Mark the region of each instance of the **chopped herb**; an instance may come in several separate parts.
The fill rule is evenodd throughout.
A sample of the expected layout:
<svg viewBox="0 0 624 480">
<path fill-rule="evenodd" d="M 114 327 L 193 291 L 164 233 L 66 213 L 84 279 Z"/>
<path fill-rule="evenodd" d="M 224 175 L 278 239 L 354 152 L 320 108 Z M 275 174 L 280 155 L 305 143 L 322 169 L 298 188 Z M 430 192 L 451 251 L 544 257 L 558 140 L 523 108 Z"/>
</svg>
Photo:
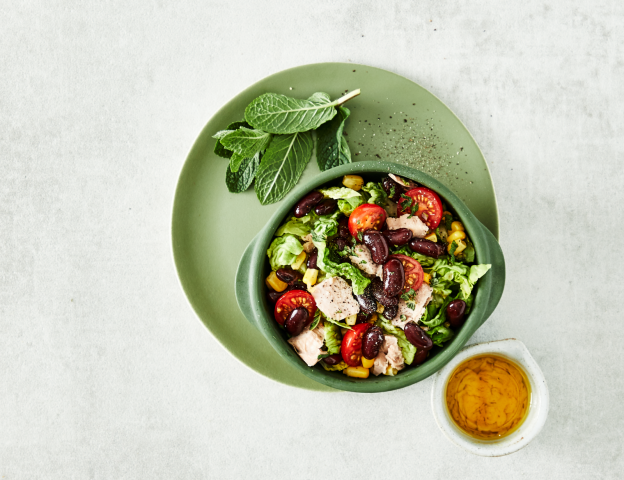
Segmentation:
<svg viewBox="0 0 624 480">
<path fill-rule="evenodd" d="M 394 197 L 396 192 L 395 187 L 393 184 L 390 189 L 389 196 L 390 198 Z"/>
<path fill-rule="evenodd" d="M 451 245 L 449 252 L 450 255 L 453 263 L 455 260 L 454 253 L 456 250 L 458 246 L 457 242 L 454 240 Z"/>
<path fill-rule="evenodd" d="M 321 314 L 320 310 L 317 309 L 314 319 L 311 325 L 310 326 L 309 330 L 314 330 L 317 326 L 319 323 L 321 319 Z"/>
<path fill-rule="evenodd" d="M 359 263 L 362 264 L 366 264 L 368 263 L 364 260 L 363 260 Z"/>
<path fill-rule="evenodd" d="M 358 239 L 362 242 L 363 240 L 363 236 L 362 232 L 358 232 L 357 235 Z"/>
<path fill-rule="evenodd" d="M 403 321 L 404 321 L 408 318 L 403 314 L 400 315 L 400 320 Z"/>
<path fill-rule="evenodd" d="M 332 354 L 327 353 L 326 354 L 322 354 L 318 355 L 317 359 L 320 360 L 324 359 L 325 358 L 330 356 Z"/>
<path fill-rule="evenodd" d="M 412 310 L 416 310 L 415 309 L 416 304 L 413 302 L 406 302 L 406 306 Z"/>
</svg>

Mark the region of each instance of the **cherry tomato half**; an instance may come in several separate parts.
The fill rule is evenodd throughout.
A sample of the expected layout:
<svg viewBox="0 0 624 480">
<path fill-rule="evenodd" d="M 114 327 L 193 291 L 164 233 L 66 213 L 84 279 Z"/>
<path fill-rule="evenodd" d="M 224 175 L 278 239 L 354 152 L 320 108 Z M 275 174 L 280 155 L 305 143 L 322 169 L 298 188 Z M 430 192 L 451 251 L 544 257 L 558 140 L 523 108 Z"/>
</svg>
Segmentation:
<svg viewBox="0 0 624 480">
<path fill-rule="evenodd" d="M 344 335 L 341 346 L 341 353 L 344 360 L 348 365 L 353 367 L 361 365 L 362 351 L 362 340 L 364 335 L 371 326 L 369 323 L 364 323 L 355 325 Z"/>
<path fill-rule="evenodd" d="M 405 280 L 403 292 L 409 292 L 411 288 L 415 291 L 421 287 L 423 282 L 424 274 L 421 264 L 419 262 L 408 256 L 399 254 L 400 255 L 391 255 L 388 259 L 398 259 L 403 265 L 405 276 Z"/>
<path fill-rule="evenodd" d="M 307 309 L 309 316 L 308 324 L 312 322 L 317 309 L 315 301 L 312 295 L 302 290 L 291 290 L 280 297 L 275 306 L 274 315 L 276 320 L 280 325 L 284 325 L 285 321 L 293 310 L 299 307 L 303 307 Z"/>
<path fill-rule="evenodd" d="M 371 229 L 380 231 L 386 219 L 386 211 L 380 206 L 373 204 L 364 204 L 357 207 L 350 215 L 348 224 L 351 235 L 361 242 L 361 238 L 358 238 L 358 233 Z"/>
<path fill-rule="evenodd" d="M 411 198 L 411 202 L 403 196 L 399 200 L 397 213 L 400 216 L 404 214 L 412 214 L 417 216 L 432 230 L 438 227 L 442 218 L 443 211 L 441 199 L 435 192 L 425 187 L 419 187 L 408 190 L 405 195 Z M 418 210 L 414 211 L 415 204 L 418 204 Z"/>
</svg>

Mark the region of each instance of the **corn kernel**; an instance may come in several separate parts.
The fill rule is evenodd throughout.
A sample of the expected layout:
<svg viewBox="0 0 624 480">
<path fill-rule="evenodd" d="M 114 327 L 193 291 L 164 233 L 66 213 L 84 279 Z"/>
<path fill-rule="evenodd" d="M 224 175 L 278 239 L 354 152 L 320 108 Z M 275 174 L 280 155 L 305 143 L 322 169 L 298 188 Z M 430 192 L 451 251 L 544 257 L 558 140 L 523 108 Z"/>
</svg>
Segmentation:
<svg viewBox="0 0 624 480">
<path fill-rule="evenodd" d="M 398 372 L 398 370 L 389 365 L 384 373 L 384 375 L 391 376 L 395 376 Z"/>
<path fill-rule="evenodd" d="M 430 284 L 431 280 L 431 275 L 427 273 L 423 273 L 423 281 L 428 284 Z"/>
<path fill-rule="evenodd" d="M 464 227 L 462 223 L 458 221 L 453 221 L 451 224 L 451 230 L 454 231 L 464 231 Z"/>
<path fill-rule="evenodd" d="M 344 175 L 342 184 L 346 187 L 358 191 L 363 187 L 364 181 L 362 177 L 357 175 Z"/>
<path fill-rule="evenodd" d="M 355 315 L 348 316 L 345 321 L 346 324 L 351 326 L 356 324 L 357 318 L 357 314 L 353 314 Z"/>
<path fill-rule="evenodd" d="M 304 276 L 303 277 L 303 283 L 304 283 L 309 286 L 307 287 L 309 288 L 315 284 L 317 280 L 319 271 L 316 269 L 307 269 Z"/>
<path fill-rule="evenodd" d="M 432 232 L 431 234 L 425 237 L 425 239 L 433 242 L 437 242 L 437 236 L 435 232 Z"/>
<path fill-rule="evenodd" d="M 296 258 L 294 262 L 290 265 L 293 270 L 299 270 L 303 263 L 306 259 L 306 255 L 305 251 L 302 251 Z"/>
<path fill-rule="evenodd" d="M 368 378 L 369 374 L 369 369 L 362 367 L 349 367 L 342 371 L 348 376 L 356 378 Z"/>
<path fill-rule="evenodd" d="M 266 279 L 266 285 L 270 288 L 277 292 L 281 292 L 285 290 L 288 286 L 288 284 L 284 282 L 279 279 L 273 270 Z"/>
<path fill-rule="evenodd" d="M 467 244 L 461 240 L 458 240 L 457 243 L 457 247 L 455 251 L 455 254 L 461 253 L 467 246 Z"/>
<path fill-rule="evenodd" d="M 377 313 L 373 313 L 370 318 L 369 317 L 368 323 L 374 324 L 378 319 Z"/>
<path fill-rule="evenodd" d="M 447 241 L 450 245 L 453 241 L 462 240 L 466 238 L 466 233 L 460 230 L 456 230 L 451 233 L 447 238 Z"/>
<path fill-rule="evenodd" d="M 362 357 L 362 366 L 365 368 L 369 369 L 373 367 L 375 359 L 370 359 L 370 360 L 364 357 Z"/>
<path fill-rule="evenodd" d="M 376 312 L 380 314 L 383 313 L 384 309 L 384 306 L 379 303 L 377 303 L 377 308 Z"/>
</svg>

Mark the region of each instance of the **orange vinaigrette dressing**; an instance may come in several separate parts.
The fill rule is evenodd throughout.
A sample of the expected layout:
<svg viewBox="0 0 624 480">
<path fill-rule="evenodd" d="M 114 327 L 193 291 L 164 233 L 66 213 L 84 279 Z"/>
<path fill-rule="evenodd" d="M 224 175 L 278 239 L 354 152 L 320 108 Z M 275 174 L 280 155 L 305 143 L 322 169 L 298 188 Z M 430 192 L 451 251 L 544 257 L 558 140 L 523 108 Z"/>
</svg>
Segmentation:
<svg viewBox="0 0 624 480">
<path fill-rule="evenodd" d="M 446 390 L 446 402 L 451 417 L 458 427 L 470 436 L 484 440 L 494 440 L 510 434 L 520 426 L 527 416 L 531 395 L 530 384 L 523 370 L 510 360 L 496 355 L 486 354 L 470 358 L 461 363 L 450 376 Z"/>
</svg>

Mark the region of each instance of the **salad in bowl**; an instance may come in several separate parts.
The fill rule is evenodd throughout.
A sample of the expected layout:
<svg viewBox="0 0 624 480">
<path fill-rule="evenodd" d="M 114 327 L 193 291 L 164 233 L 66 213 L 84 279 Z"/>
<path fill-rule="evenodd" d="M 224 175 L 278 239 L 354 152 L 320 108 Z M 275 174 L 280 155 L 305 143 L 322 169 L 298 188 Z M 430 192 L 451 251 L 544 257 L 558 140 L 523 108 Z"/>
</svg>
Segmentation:
<svg viewBox="0 0 624 480">
<path fill-rule="evenodd" d="M 301 197 L 276 231 L 266 252 L 271 271 L 265 279 L 267 301 L 273 308 L 273 318 L 302 362 L 309 367 L 321 366 L 327 371 L 339 371 L 347 376 L 361 379 L 382 376 L 395 376 L 425 363 L 437 347 L 441 347 L 458 333 L 472 310 L 477 282 L 490 270 L 490 264 L 479 264 L 472 241 L 461 220 L 434 190 L 389 172 L 384 178 L 348 174 Z"/>
</svg>

